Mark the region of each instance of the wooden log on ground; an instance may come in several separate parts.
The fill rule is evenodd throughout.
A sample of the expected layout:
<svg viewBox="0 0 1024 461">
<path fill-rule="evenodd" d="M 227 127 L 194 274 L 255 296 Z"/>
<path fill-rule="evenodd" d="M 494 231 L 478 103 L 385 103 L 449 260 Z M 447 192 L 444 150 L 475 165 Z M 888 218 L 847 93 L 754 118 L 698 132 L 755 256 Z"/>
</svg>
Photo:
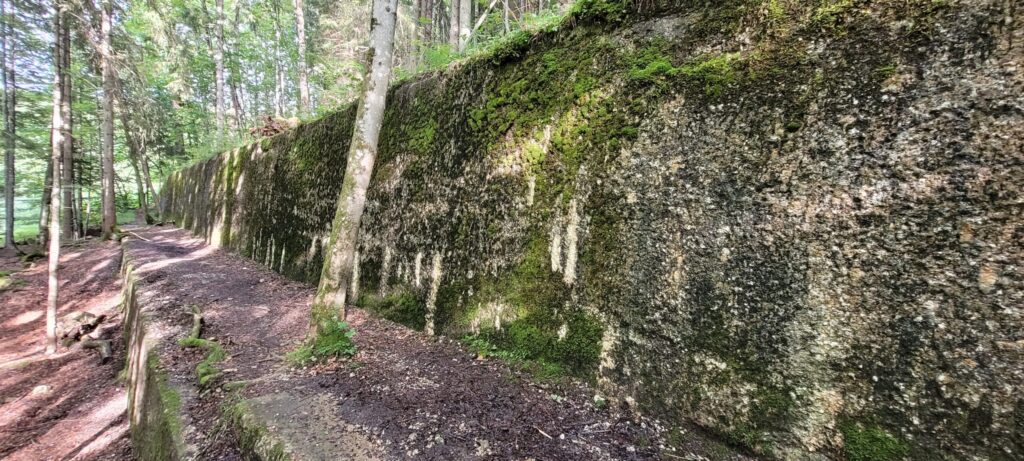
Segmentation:
<svg viewBox="0 0 1024 461">
<path fill-rule="evenodd" d="M 100 361 L 102 365 L 110 361 L 112 357 L 112 348 L 109 340 L 100 340 L 86 339 L 81 342 L 83 348 L 92 349 L 96 349 L 100 356 Z"/>
<path fill-rule="evenodd" d="M 199 339 L 201 336 L 202 326 L 204 322 L 201 312 L 200 308 L 196 305 L 192 305 L 191 308 L 193 324 L 188 338 Z"/>
</svg>

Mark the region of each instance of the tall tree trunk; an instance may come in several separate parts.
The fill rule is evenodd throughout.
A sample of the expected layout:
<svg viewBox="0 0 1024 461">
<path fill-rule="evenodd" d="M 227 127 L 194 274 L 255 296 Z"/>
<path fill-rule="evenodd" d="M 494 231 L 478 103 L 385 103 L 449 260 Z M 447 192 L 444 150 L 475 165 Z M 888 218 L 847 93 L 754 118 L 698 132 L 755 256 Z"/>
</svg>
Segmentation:
<svg viewBox="0 0 1024 461">
<path fill-rule="evenodd" d="M 461 12 L 460 5 L 460 0 L 451 0 L 451 7 L 449 25 L 449 44 L 453 52 L 459 50 L 460 16 Z"/>
<path fill-rule="evenodd" d="M 241 74 L 242 65 L 237 59 L 239 33 L 238 28 L 240 20 L 240 7 L 242 3 L 240 0 L 236 0 L 234 15 L 234 19 L 232 22 L 232 49 L 235 53 L 236 59 L 231 69 L 231 78 L 228 83 L 230 87 L 235 127 L 239 138 L 244 138 L 245 132 L 245 121 L 243 108 L 238 89 L 238 84 L 243 81 Z"/>
<path fill-rule="evenodd" d="M 397 0 L 374 0 L 372 12 L 369 57 L 364 83 L 365 89 L 356 114 L 353 136 L 348 154 L 346 170 L 333 224 L 329 246 L 314 308 L 318 314 L 338 312 L 343 319 L 345 312 L 347 288 L 351 281 L 360 220 L 365 206 L 366 194 L 376 158 L 378 139 L 384 113 L 387 91 L 392 69 L 394 36 L 396 25 Z"/>
<path fill-rule="evenodd" d="M 304 115 L 311 111 L 308 77 L 306 47 L 305 21 L 303 0 L 294 0 L 296 27 L 298 55 L 299 91 L 299 113 Z"/>
<path fill-rule="evenodd" d="M 280 20 L 280 0 L 273 0 L 274 20 L 274 30 L 275 38 L 273 50 L 274 54 L 275 77 L 274 96 L 274 112 L 276 117 L 283 117 L 283 97 L 284 75 L 280 46 L 282 38 L 282 34 Z"/>
<path fill-rule="evenodd" d="M 4 98 L 3 102 L 4 112 L 5 188 L 5 248 L 12 248 L 14 241 L 15 174 L 16 122 L 16 91 L 14 65 L 14 51 L 13 41 L 9 42 L 11 36 L 10 23 L 6 15 L 6 0 L 0 0 L 0 61 L 2 61 L 3 71 Z"/>
<path fill-rule="evenodd" d="M 460 52 L 464 51 L 467 45 L 471 29 L 473 25 L 472 10 L 473 0 L 460 0 L 459 5 L 459 50 Z"/>
<path fill-rule="evenodd" d="M 224 134 L 225 123 L 224 70 L 224 32 L 223 28 L 224 18 L 224 13 L 223 0 L 216 0 L 215 20 L 216 22 L 214 31 L 215 33 L 214 54 L 215 68 L 215 114 L 217 134 L 217 141 L 220 142 Z"/>
<path fill-rule="evenodd" d="M 138 209 L 145 216 L 149 209 L 146 190 L 140 165 L 142 158 L 140 137 L 142 130 L 137 125 L 130 122 L 130 117 L 126 108 L 125 102 L 123 97 L 119 97 L 118 100 L 120 106 L 118 112 L 122 127 L 123 132 L 128 145 L 130 163 L 135 174 L 138 201 L 139 205 Z"/>
<path fill-rule="evenodd" d="M 60 0 L 56 1 L 54 15 L 54 56 L 55 72 L 53 89 L 50 162 L 53 179 L 50 197 L 49 230 L 48 282 L 46 317 L 46 354 L 55 354 L 57 345 L 56 330 L 56 319 L 59 300 L 58 281 L 60 242 L 60 204 L 61 198 L 60 187 L 61 175 L 59 174 L 65 142 L 67 142 L 63 119 L 64 87 L 62 78 L 64 62 L 62 49 L 66 41 L 62 38 L 66 30 L 65 4 Z"/>
<path fill-rule="evenodd" d="M 416 52 L 416 57 L 417 61 L 421 60 L 432 43 L 433 16 L 434 10 L 433 0 L 420 0 L 418 3 L 418 15 L 416 25 L 419 43 Z"/>
<path fill-rule="evenodd" d="M 115 89 L 112 64 L 112 53 L 110 37 L 111 28 L 112 0 L 104 0 L 101 15 L 101 65 L 103 96 L 102 105 L 102 153 L 101 157 L 102 171 L 101 177 L 102 201 L 102 222 L 101 235 L 104 240 L 111 237 L 116 226 L 114 161 L 113 156 L 114 128 L 114 95 Z"/>
<path fill-rule="evenodd" d="M 48 161 L 44 175 L 44 183 L 43 192 L 40 203 L 39 236 L 40 245 L 45 246 L 48 240 L 49 236 L 50 208 L 53 184 L 53 163 Z M 51 130 L 51 145 L 53 141 L 53 136 Z"/>
<path fill-rule="evenodd" d="M 506 34 L 510 31 L 509 17 L 509 13 L 508 0 L 502 0 L 503 14 L 502 18 L 503 22 L 504 30 Z"/>
<path fill-rule="evenodd" d="M 75 238 L 74 228 L 75 216 L 73 205 L 73 191 L 74 185 L 73 176 L 73 146 L 71 96 L 72 92 L 71 65 L 71 49 L 69 15 L 65 15 L 61 25 L 63 29 L 62 33 L 63 41 L 61 48 L 62 70 L 62 79 L 61 108 L 63 121 L 62 128 L 63 145 L 61 175 L 62 203 L 61 230 L 64 240 L 70 240 Z"/>
</svg>

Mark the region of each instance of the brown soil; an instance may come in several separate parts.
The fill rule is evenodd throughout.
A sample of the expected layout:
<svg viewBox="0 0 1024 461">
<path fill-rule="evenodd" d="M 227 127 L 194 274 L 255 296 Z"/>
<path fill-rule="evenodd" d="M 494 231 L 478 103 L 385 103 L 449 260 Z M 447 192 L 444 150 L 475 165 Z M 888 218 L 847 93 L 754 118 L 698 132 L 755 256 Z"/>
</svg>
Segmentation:
<svg viewBox="0 0 1024 461">
<path fill-rule="evenodd" d="M 119 272 L 121 249 L 116 243 L 87 239 L 62 248 L 60 279 L 61 304 L 58 315 L 74 311 L 85 311 L 108 318 L 99 328 L 112 341 L 114 356 L 107 364 L 100 364 L 96 352 L 75 347 L 60 350 L 53 356 L 45 356 L 46 259 L 37 260 L 28 267 L 24 267 L 16 254 L 9 252 L 0 253 L 0 270 L 17 272 L 10 275 L 11 285 L 0 293 L 0 396 L 0 458 L 7 460 L 132 460 L 125 410 L 127 401 L 126 392 L 117 375 L 123 366 L 124 356 L 118 310 L 120 299 Z"/>
<path fill-rule="evenodd" d="M 173 307 L 156 312 L 175 312 L 183 326 L 190 321 L 183 313 L 190 304 L 201 308 L 207 323 L 202 337 L 219 340 L 230 357 L 216 366 L 226 372 L 220 383 L 243 380 L 250 382 L 241 392 L 246 399 L 286 392 L 302 401 L 327 401 L 335 417 L 360 429 L 390 459 L 458 459 L 748 459 L 693 428 L 673 431 L 673 448 L 665 448 L 664 435 L 653 422 L 633 418 L 609 408 L 595 408 L 592 388 L 575 382 L 542 383 L 498 360 L 480 360 L 458 343 L 446 338 L 431 337 L 352 308 L 349 315 L 359 350 L 356 358 L 297 370 L 284 363 L 283 354 L 295 348 L 305 335 L 313 287 L 287 280 L 255 262 L 211 248 L 181 229 L 154 227 L 134 231 L 139 238 L 126 243 L 145 289 Z M 218 421 L 219 410 L 229 394 L 217 388 L 203 393 L 187 409 L 202 436 L 203 459 L 241 459 Z M 160 354 L 168 372 L 196 384 L 195 367 L 204 354 L 173 344 Z"/>
</svg>

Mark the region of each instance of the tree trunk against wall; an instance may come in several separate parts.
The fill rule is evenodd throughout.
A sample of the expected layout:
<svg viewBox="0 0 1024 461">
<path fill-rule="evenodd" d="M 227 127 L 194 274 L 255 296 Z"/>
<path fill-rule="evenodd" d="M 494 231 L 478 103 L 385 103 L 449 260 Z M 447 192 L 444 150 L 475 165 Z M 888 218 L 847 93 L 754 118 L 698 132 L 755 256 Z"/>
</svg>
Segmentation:
<svg viewBox="0 0 1024 461">
<path fill-rule="evenodd" d="M 101 238 L 106 239 L 111 237 L 116 226 L 114 161 L 113 154 L 114 130 L 114 95 L 115 89 L 112 62 L 112 51 L 110 38 L 111 28 L 112 0 L 104 0 L 101 10 L 101 46 L 102 50 L 100 54 L 103 92 L 102 107 L 101 141 L 102 147 L 101 157 L 102 171 L 101 175 L 102 203 L 102 217 Z"/>
<path fill-rule="evenodd" d="M 294 0 L 296 26 L 298 58 L 299 90 L 300 94 L 298 111 L 300 115 L 304 115 L 311 111 L 310 100 L 310 95 L 308 83 L 308 77 L 306 47 L 305 21 L 303 0 Z"/>
<path fill-rule="evenodd" d="M 224 85 L 225 81 L 224 74 L 224 38 L 223 23 L 224 21 L 223 0 L 215 0 L 215 24 L 214 31 L 215 35 L 214 44 L 215 78 L 215 115 L 217 135 L 217 141 L 220 142 L 223 137 L 225 129 L 225 104 Z"/>
<path fill-rule="evenodd" d="M 449 27 L 449 44 L 453 52 L 458 50 L 460 41 L 459 39 L 460 25 L 459 26 L 460 18 L 460 0 L 451 0 Z"/>
<path fill-rule="evenodd" d="M 61 176 L 59 172 L 63 155 L 66 132 L 63 117 L 64 87 L 62 77 L 65 73 L 62 49 L 66 43 L 62 36 L 67 32 L 65 21 L 65 6 L 61 0 L 56 0 L 54 12 L 54 57 L 55 72 L 53 90 L 50 162 L 53 180 L 50 191 L 48 273 L 48 283 L 46 317 L 46 354 L 56 353 L 56 319 L 59 300 L 58 281 L 60 243 L 60 203 L 61 199 L 60 186 Z"/>
<path fill-rule="evenodd" d="M 235 126 L 239 138 L 244 138 L 246 125 L 243 108 L 238 89 L 238 83 L 243 81 L 240 74 L 241 64 L 236 61 L 231 69 L 230 87 Z M 241 1 L 236 0 L 234 15 L 234 19 L 232 22 L 232 34 L 233 36 L 232 49 L 237 57 L 238 47 L 238 25 L 240 21 Z"/>
<path fill-rule="evenodd" d="M 282 38 L 282 34 L 280 20 L 280 0 L 273 0 L 274 22 L 274 29 L 275 39 L 273 48 L 274 56 L 275 75 L 274 98 L 274 112 L 276 117 L 283 117 L 283 95 L 284 75 L 280 45 Z"/>
<path fill-rule="evenodd" d="M 65 15 L 61 25 L 63 26 L 61 53 L 63 76 L 61 109 L 62 113 L 63 147 L 61 167 L 62 202 L 61 229 L 63 240 L 73 240 L 76 236 L 74 229 L 76 219 L 73 206 L 73 197 L 74 187 L 72 119 L 71 98 L 72 91 L 71 64 L 70 15 Z"/>
<path fill-rule="evenodd" d="M 416 51 L 417 64 L 423 59 L 425 54 L 432 44 L 433 38 L 433 19 L 434 9 L 433 0 L 420 0 L 418 4 L 416 28 L 418 32 L 417 37 L 419 42 Z"/>
<path fill-rule="evenodd" d="M 129 159 L 135 176 L 139 209 L 144 213 L 148 213 L 149 208 L 145 185 L 140 166 L 142 156 L 141 151 L 140 139 L 143 130 L 135 124 L 130 122 L 130 116 L 125 103 L 125 99 L 120 91 L 118 91 L 118 112 L 124 136 L 128 146 Z"/>
<path fill-rule="evenodd" d="M 40 205 L 39 229 L 38 238 L 41 245 L 45 246 L 49 237 L 49 229 L 51 190 L 53 186 L 53 167 L 52 162 L 47 161 L 47 165 L 44 175 L 44 185 Z M 53 137 L 51 131 L 51 144 Z"/>
<path fill-rule="evenodd" d="M 461 52 L 464 51 L 467 45 L 473 23 L 472 12 L 473 0 L 459 0 L 459 46 L 458 50 Z"/>
<path fill-rule="evenodd" d="M 16 91 L 14 67 L 14 60 L 15 50 L 11 38 L 10 23 L 7 19 L 6 12 L 6 0 L 0 0 L 0 61 L 2 61 L 3 71 L 4 98 L 3 102 L 4 112 L 5 183 L 5 248 L 12 248 L 14 240 L 15 174 L 16 126 Z"/>
<path fill-rule="evenodd" d="M 393 46 L 396 24 L 397 0 L 373 0 L 369 55 L 364 91 L 357 110 L 351 144 L 347 158 L 346 170 L 338 202 L 327 253 L 314 307 L 316 314 L 337 313 L 343 318 L 345 313 L 347 289 L 351 280 L 360 219 L 364 209 L 367 191 L 374 165 L 385 106 L 387 90 L 391 75 L 393 58 Z"/>
</svg>

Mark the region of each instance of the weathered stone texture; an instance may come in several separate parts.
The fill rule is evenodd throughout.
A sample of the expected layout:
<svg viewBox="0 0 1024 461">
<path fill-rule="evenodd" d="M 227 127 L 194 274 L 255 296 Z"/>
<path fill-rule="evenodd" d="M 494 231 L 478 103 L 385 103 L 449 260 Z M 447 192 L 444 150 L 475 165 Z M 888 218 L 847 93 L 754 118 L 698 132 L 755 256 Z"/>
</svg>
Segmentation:
<svg viewBox="0 0 1024 461">
<path fill-rule="evenodd" d="M 759 451 L 781 457 L 1019 459 L 1024 456 L 1024 276 L 1024 195 L 1024 10 L 1018 1 L 732 2 L 698 8 L 682 4 L 650 6 L 640 13 L 604 2 L 585 2 L 575 20 L 532 38 L 514 37 L 490 55 L 400 84 L 390 94 L 379 158 L 363 223 L 358 271 L 360 302 L 390 317 L 437 334 L 473 335 L 501 348 L 590 377 L 640 411 L 672 421 L 695 420 Z M 170 176 L 161 198 L 166 213 L 193 230 L 300 280 L 316 282 L 344 165 L 352 114 L 350 109 L 301 126 L 294 131 L 217 157 Z"/>
</svg>

